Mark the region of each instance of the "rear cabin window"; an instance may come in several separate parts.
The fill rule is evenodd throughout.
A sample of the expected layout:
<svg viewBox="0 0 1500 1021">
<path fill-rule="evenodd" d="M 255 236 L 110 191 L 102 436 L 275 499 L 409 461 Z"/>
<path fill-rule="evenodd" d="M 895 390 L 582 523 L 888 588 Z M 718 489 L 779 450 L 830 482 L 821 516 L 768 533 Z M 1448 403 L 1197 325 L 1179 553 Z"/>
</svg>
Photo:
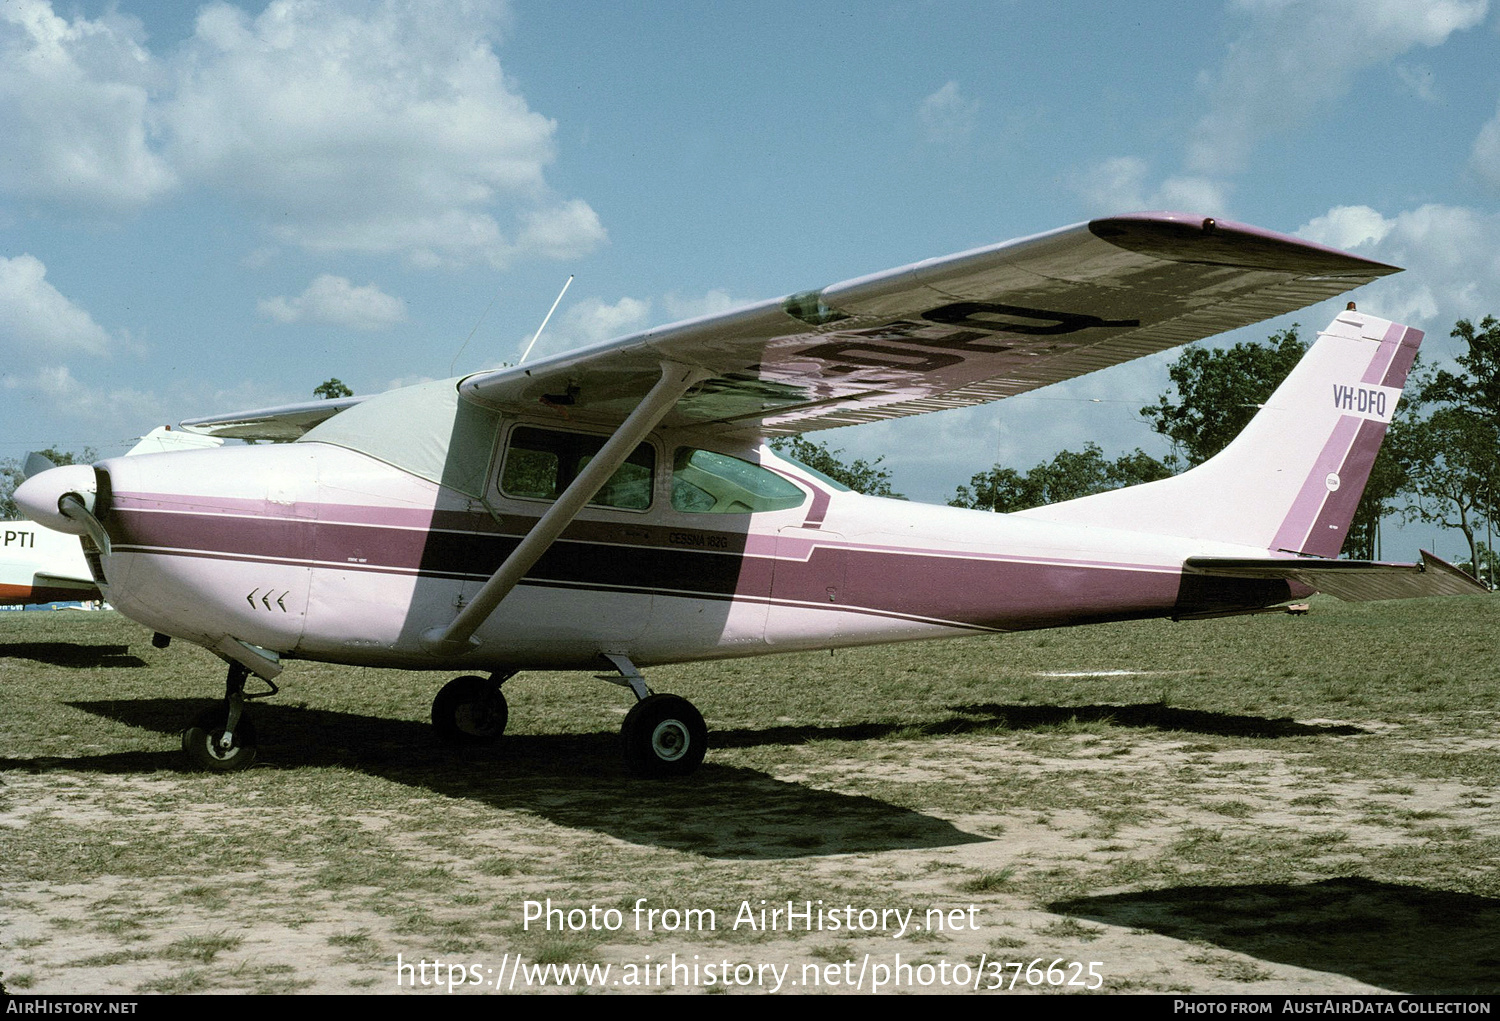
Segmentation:
<svg viewBox="0 0 1500 1021">
<path fill-rule="evenodd" d="M 693 513 L 742 514 L 789 509 L 803 504 L 807 494 L 783 477 L 765 468 L 739 458 L 702 449 L 683 447 L 677 449 L 673 459 L 672 506 L 675 510 Z"/>
<path fill-rule="evenodd" d="M 529 427 L 517 427 L 510 434 L 501 481 L 501 490 L 506 496 L 550 500 L 556 499 L 596 455 L 606 441 L 605 437 L 563 432 Z M 638 445 L 627 460 L 611 477 L 591 500 L 589 505 L 631 510 L 646 510 L 651 504 L 655 463 L 655 449 L 647 442 Z"/>
</svg>

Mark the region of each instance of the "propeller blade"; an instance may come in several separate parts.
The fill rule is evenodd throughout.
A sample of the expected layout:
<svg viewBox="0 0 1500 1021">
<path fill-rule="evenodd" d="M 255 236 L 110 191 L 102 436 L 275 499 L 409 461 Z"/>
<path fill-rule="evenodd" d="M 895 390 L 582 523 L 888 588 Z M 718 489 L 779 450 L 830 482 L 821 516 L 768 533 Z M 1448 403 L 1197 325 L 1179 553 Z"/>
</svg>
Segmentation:
<svg viewBox="0 0 1500 1021">
<path fill-rule="evenodd" d="M 36 452 L 29 452 L 23 466 L 23 478 L 29 478 L 58 466 L 43 454 Z"/>
</svg>

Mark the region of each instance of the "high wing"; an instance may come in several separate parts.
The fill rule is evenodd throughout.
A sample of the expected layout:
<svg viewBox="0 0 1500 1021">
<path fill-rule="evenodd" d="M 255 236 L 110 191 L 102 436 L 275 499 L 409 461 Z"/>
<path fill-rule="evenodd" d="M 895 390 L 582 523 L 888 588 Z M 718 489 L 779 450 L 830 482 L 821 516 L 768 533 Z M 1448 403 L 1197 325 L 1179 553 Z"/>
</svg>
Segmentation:
<svg viewBox="0 0 1500 1021">
<path fill-rule="evenodd" d="M 1235 223 L 1173 213 L 1143 213 L 1098 220 L 646 331 L 534 363 L 471 375 L 459 384 L 464 397 L 511 412 L 564 407 L 570 419 L 618 424 L 660 377 L 664 361 L 708 373 L 664 418 L 663 427 L 698 426 L 765 435 L 790 434 L 971 405 L 1011 396 L 1300 308 L 1399 270 L 1294 238 Z"/>
<path fill-rule="evenodd" d="M 1259 228 L 1185 214 L 1153 212 L 1102 219 L 656 328 L 525 365 L 482 372 L 462 379 L 460 393 L 473 401 L 510 412 L 565 409 L 568 419 L 616 426 L 636 408 L 670 363 L 705 376 L 664 415 L 663 427 L 692 425 L 760 436 L 792 434 L 978 404 L 1011 396 L 1304 307 L 1400 269 Z M 183 428 L 225 438 L 291 440 L 364 398 L 352 397 L 187 420 Z"/>
</svg>

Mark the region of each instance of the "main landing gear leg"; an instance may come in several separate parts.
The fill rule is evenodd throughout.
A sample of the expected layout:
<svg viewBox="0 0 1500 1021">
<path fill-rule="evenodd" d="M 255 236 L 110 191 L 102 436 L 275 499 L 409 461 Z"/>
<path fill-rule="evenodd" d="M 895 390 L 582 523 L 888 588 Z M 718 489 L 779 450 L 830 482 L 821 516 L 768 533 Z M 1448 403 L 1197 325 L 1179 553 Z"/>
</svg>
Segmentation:
<svg viewBox="0 0 1500 1021">
<path fill-rule="evenodd" d="M 613 654 L 604 654 L 622 677 L 605 676 L 601 678 L 631 688 L 638 700 L 627 715 L 621 729 L 622 748 L 627 766 L 636 775 L 647 777 L 666 777 L 685 776 L 696 770 L 703 761 L 707 748 L 707 727 L 698 709 L 687 699 L 675 695 L 651 693 L 639 671 L 627 657 Z"/>
<path fill-rule="evenodd" d="M 443 741 L 453 744 L 475 744 L 493 741 L 502 735 L 508 722 L 508 705 L 500 686 L 517 672 L 492 674 L 488 679 L 471 675 L 458 677 L 446 684 L 432 701 L 431 716 L 434 729 Z"/>
<path fill-rule="evenodd" d="M 244 691 L 249 672 L 246 667 L 238 663 L 230 663 L 228 670 L 224 703 L 206 710 L 182 734 L 182 748 L 193 768 L 216 772 L 230 772 L 248 768 L 255 761 L 257 750 L 255 728 L 244 710 L 246 698 Z"/>
</svg>

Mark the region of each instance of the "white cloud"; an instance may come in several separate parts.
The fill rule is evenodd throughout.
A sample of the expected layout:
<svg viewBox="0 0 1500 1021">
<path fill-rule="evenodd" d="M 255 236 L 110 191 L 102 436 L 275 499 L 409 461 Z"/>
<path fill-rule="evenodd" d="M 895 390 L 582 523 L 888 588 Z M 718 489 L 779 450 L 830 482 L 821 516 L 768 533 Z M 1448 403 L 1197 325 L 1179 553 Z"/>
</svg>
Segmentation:
<svg viewBox="0 0 1500 1021">
<path fill-rule="evenodd" d="M 1453 206 L 1430 204 L 1386 217 L 1367 207 L 1338 207 L 1300 227 L 1299 235 L 1405 268 L 1406 272 L 1369 284 L 1359 295 L 1360 307 L 1382 316 L 1446 334 L 1452 323 L 1461 318 L 1479 318 L 1500 311 L 1500 214 Z"/>
<path fill-rule="evenodd" d="M 1115 214 L 1143 210 L 1169 210 L 1223 216 L 1227 211 L 1226 185 L 1208 178 L 1187 176 L 1170 177 L 1153 189 L 1148 185 L 1150 166 L 1138 157 L 1122 156 L 1105 160 L 1086 171 L 1075 184 L 1075 188 L 1095 212 Z"/>
<path fill-rule="evenodd" d="M 1146 209 L 1148 203 L 1145 198 L 1145 182 L 1149 169 L 1147 162 L 1137 157 L 1122 156 L 1109 158 L 1088 169 L 1075 186 L 1091 207 L 1103 212 L 1122 212 Z"/>
<path fill-rule="evenodd" d="M 1380 242 L 1390 231 L 1394 224 L 1370 207 L 1361 205 L 1333 207 L 1327 214 L 1315 218 L 1302 226 L 1297 233 L 1302 237 L 1335 248 L 1347 250 L 1366 244 Z"/>
<path fill-rule="evenodd" d="M 650 301 L 625 296 L 613 304 L 607 304 L 595 298 L 585 299 L 568 311 L 562 319 L 567 333 L 579 339 L 580 344 L 595 343 L 611 339 L 647 327 L 651 305 Z"/>
<path fill-rule="evenodd" d="M 0 378 L 0 385 L 9 390 L 29 391 L 52 398 L 67 398 L 77 394 L 83 389 L 66 365 L 40 367 L 23 374 L 7 374 Z"/>
<path fill-rule="evenodd" d="M 734 300 L 726 290 L 716 288 L 699 297 L 690 297 L 671 292 L 664 297 L 662 302 L 667 318 L 673 321 L 680 321 L 724 312 L 748 302 Z"/>
<path fill-rule="evenodd" d="M 139 23 L 112 12 L 92 21 L 77 15 L 70 21 L 56 15 L 44 0 L 11 0 L 0 7 L 0 136 L 5 139 L 5 158 L 0 161 L 0 191 L 30 200 L 51 201 L 117 210 L 137 207 L 174 187 L 175 174 L 154 149 L 151 92 L 160 72 L 142 45 Z"/>
<path fill-rule="evenodd" d="M 978 101 L 965 98 L 957 81 L 949 81 L 936 91 L 924 98 L 918 108 L 917 119 L 928 142 L 951 144 L 967 138 L 973 132 L 979 106 Z"/>
<path fill-rule="evenodd" d="M 314 322 L 367 331 L 386 329 L 406 320 L 406 306 L 402 299 L 386 294 L 373 284 L 355 288 L 347 278 L 324 274 L 317 277 L 300 296 L 294 298 L 276 297 L 258 301 L 258 310 L 262 315 L 283 323 Z"/>
<path fill-rule="evenodd" d="M 281 240 L 317 250 L 403 251 L 424 262 L 465 262 L 478 258 L 499 266 L 521 256 L 570 257 L 595 247 L 604 237 L 596 216 L 582 200 L 560 202 L 548 191 L 542 171 L 554 158 L 554 122 L 531 109 L 505 78 L 491 42 L 497 28 L 481 7 L 392 2 L 377 6 L 334 0 L 275 0 L 257 18 L 222 3 L 204 9 L 179 64 L 175 95 L 163 108 L 172 158 L 189 173 L 233 192 L 275 223 Z M 519 222 L 510 239 L 495 214 L 496 205 L 510 205 Z"/>
<path fill-rule="evenodd" d="M 143 433 L 153 426 L 170 422 L 166 403 L 155 395 L 128 388 L 109 390 L 91 386 L 77 379 L 70 368 L 64 365 L 52 365 L 37 368 L 21 374 L 9 373 L 0 376 L 0 387 L 8 392 L 5 400 L 33 403 L 37 406 L 32 416 L 49 420 L 64 418 L 71 423 L 127 430 L 135 428 Z M 101 444 L 101 453 L 108 453 Z"/>
<path fill-rule="evenodd" d="M 1225 184 L 1205 177 L 1187 176 L 1177 176 L 1165 179 L 1153 195 L 1150 205 L 1155 208 L 1216 215 L 1221 216 L 1229 212 Z"/>
<path fill-rule="evenodd" d="M 602 244 L 606 235 L 597 215 L 585 202 L 577 199 L 523 213 L 521 217 L 522 224 L 517 243 L 518 250 L 529 254 L 558 260 L 578 258 Z"/>
<path fill-rule="evenodd" d="M 602 244 L 606 232 L 586 201 L 555 196 L 543 172 L 555 157 L 555 122 L 532 110 L 503 73 L 494 47 L 505 7 L 485 4 L 428 4 L 399 0 L 371 6 L 354 0 L 274 0 L 255 16 L 223 2 L 201 9 L 191 37 L 165 57 L 148 51 L 138 22 L 112 13 L 95 20 L 59 18 L 45 0 L 14 0 L 0 7 L 0 136 L 6 139 L 7 159 L 0 162 L 0 193 L 70 206 L 134 208 L 159 198 L 181 184 L 213 187 L 253 212 L 282 243 L 314 250 L 400 253 L 422 265 L 453 265 L 482 260 L 499 267 L 521 258 L 573 258 Z"/>
<path fill-rule="evenodd" d="M 0 257 L 0 342 L 16 353 L 75 351 L 98 355 L 105 353 L 111 344 L 109 334 L 85 311 L 77 307 L 45 279 L 47 270 L 42 262 L 28 253 L 11 258 Z"/>
<path fill-rule="evenodd" d="M 545 356 L 574 350 L 629 334 L 651 325 L 652 301 L 625 296 L 612 304 L 591 297 L 563 306 L 563 310 L 553 318 L 527 358 L 528 363 Z M 534 334 L 528 334 L 516 343 L 517 356 L 525 352 Z"/>
<path fill-rule="evenodd" d="M 1425 102 L 1434 103 L 1438 101 L 1438 94 L 1435 85 L 1435 75 L 1432 69 L 1424 64 L 1410 65 L 1398 62 L 1395 66 L 1396 73 L 1405 86 L 1416 96 Z"/>
<path fill-rule="evenodd" d="M 1500 188 L 1500 108 L 1497 108 L 1496 115 L 1483 126 L 1477 137 L 1472 150 L 1470 164 L 1483 178 L 1496 188 Z"/>
<path fill-rule="evenodd" d="M 1259 139 L 1299 127 L 1348 91 L 1356 74 L 1367 68 L 1387 66 L 1398 56 L 1415 48 L 1440 46 L 1452 33 L 1476 27 L 1487 13 L 1487 0 L 1323 0 L 1304 4 L 1287 0 L 1238 0 L 1247 20 L 1245 32 L 1231 44 L 1222 66 L 1207 80 L 1211 109 L 1197 125 L 1189 150 L 1188 167 L 1196 173 L 1223 174 L 1240 170 Z"/>
</svg>

